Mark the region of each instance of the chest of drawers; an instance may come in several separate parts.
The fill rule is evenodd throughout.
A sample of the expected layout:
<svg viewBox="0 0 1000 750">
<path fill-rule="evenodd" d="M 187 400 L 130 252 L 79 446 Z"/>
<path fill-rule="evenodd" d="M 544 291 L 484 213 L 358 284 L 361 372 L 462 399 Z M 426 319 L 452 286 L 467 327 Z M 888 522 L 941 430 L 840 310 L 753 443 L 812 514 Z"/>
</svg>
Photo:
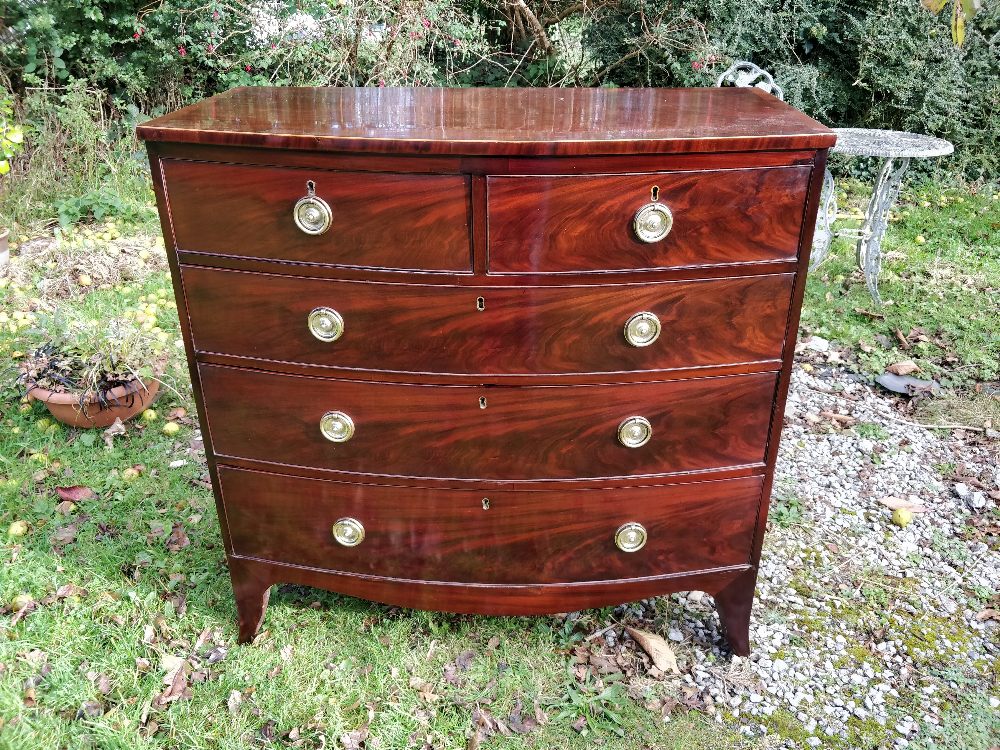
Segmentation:
<svg viewBox="0 0 1000 750">
<path fill-rule="evenodd" d="M 238 611 L 241 642 L 252 640 L 261 622 L 272 583 L 298 583 L 403 606 L 485 614 L 536 614 L 602 606 L 693 588 L 713 594 L 733 652 L 747 654 L 749 621 L 811 236 L 831 131 L 758 90 L 236 89 L 140 126 L 149 157 Z"/>
</svg>

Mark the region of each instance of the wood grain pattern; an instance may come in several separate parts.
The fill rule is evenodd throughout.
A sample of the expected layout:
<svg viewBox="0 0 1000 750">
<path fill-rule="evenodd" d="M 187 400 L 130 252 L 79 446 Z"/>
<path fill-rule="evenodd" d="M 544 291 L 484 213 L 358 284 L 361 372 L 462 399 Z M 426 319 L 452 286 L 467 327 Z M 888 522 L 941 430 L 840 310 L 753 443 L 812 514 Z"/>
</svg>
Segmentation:
<svg viewBox="0 0 1000 750">
<path fill-rule="evenodd" d="M 180 249 L 247 257 L 336 266 L 462 272 L 471 272 L 468 179 L 460 175 L 366 174 L 324 171 L 319 169 L 245 166 L 170 160 L 161 161 L 175 246 Z M 331 205 L 333 224 L 326 233 L 315 237 L 304 233 L 293 222 L 293 207 L 306 193 L 309 179 L 315 182 L 317 196 Z"/>
<path fill-rule="evenodd" d="M 466 287 L 337 281 L 182 267 L 185 292 L 197 351 L 342 368 L 382 371 L 490 375 L 643 372 L 778 360 L 782 349 L 793 277 L 789 274 L 701 281 L 599 286 L 532 287 Z M 306 324 L 310 310 L 322 306 L 334 307 L 345 320 L 344 334 L 335 342 L 323 343 L 311 335 Z M 623 329 L 627 318 L 643 310 L 659 317 L 663 332 L 652 345 L 638 348 L 627 343 Z M 715 334 L 705 337 L 706 321 L 711 321 Z M 476 308 L 480 297 L 485 309 Z"/>
<path fill-rule="evenodd" d="M 143 140 L 320 151 L 414 154 L 517 155 L 543 155 L 669 153 L 829 148 L 836 140 L 832 131 L 770 95 L 756 89 L 470 88 L 277 88 L 257 87 L 236 89 L 139 125 L 137 134 Z"/>
<path fill-rule="evenodd" d="M 560 273 L 588 271 L 634 270 L 747 263 L 794 259 L 797 253 L 805 202 L 805 191 L 811 170 L 808 166 L 778 168 L 604 176 L 495 176 L 488 178 L 489 268 L 492 273 Z M 666 238 L 656 243 L 644 243 L 636 238 L 631 223 L 636 212 L 650 201 L 653 187 L 659 187 L 659 202 L 666 204 L 673 214 L 673 228 Z"/>
<path fill-rule="evenodd" d="M 775 384 L 773 373 L 667 382 L 619 385 L 514 387 L 424 386 L 300 377 L 201 364 L 199 368 L 213 444 L 217 454 L 373 475 L 517 480 L 652 475 L 730 467 L 758 462 L 763 458 Z M 318 429 L 322 415 L 331 410 L 347 412 L 357 428 L 352 440 L 338 444 L 325 440 Z M 631 415 L 646 416 L 653 428 L 653 438 L 641 448 L 626 448 L 617 441 L 618 424 Z"/>
<path fill-rule="evenodd" d="M 680 591 L 700 590 L 712 594 L 738 579 L 749 569 L 745 565 L 686 574 L 675 574 L 610 582 L 514 585 L 504 584 L 461 584 L 401 579 L 388 579 L 356 574 L 334 572 L 282 563 L 230 556 L 229 563 L 237 596 L 240 642 L 247 643 L 252 639 L 264 613 L 261 604 L 270 586 L 277 583 L 290 583 L 327 589 L 377 602 L 420 609 L 484 615 L 537 615 L 614 605 Z"/>
<path fill-rule="evenodd" d="M 317 586 L 394 605 L 485 614 L 527 614 L 574 610 L 691 589 L 713 593 L 733 652 L 749 653 L 749 623 L 811 237 L 830 131 L 759 90 L 446 90 L 248 89 L 234 91 L 143 125 L 157 198 L 239 615 L 239 641 L 250 641 L 262 622 L 270 585 L 280 582 Z M 674 231 L 662 244 L 642 245 L 630 235 L 631 216 L 649 197 L 651 172 L 675 215 Z M 299 233 L 290 215 L 309 178 L 334 209 L 334 227 L 318 239 Z M 648 349 L 624 348 L 620 328 L 633 307 L 656 311 L 665 325 L 661 340 Z M 308 338 L 303 318 L 316 303 L 338 307 L 348 320 L 346 337 L 329 346 Z M 646 550 L 627 557 L 610 546 L 609 527 L 636 514 L 654 531 Z M 329 525 L 341 513 L 367 516 L 369 539 L 358 550 L 330 546 Z M 331 408 L 349 412 L 359 427 L 353 441 L 338 446 L 319 436 L 318 417 Z M 621 418 L 639 413 L 652 420 L 654 440 L 639 450 L 620 447 L 615 434 Z"/>
<path fill-rule="evenodd" d="M 748 564 L 762 477 L 613 491 L 587 490 L 548 491 L 443 490 L 378 486 L 313 480 L 222 467 L 220 477 L 234 554 L 312 567 L 384 577 L 447 582 L 525 584 L 620 580 Z M 647 545 L 634 553 L 623 552 L 614 545 L 614 532 L 626 522 L 640 522 L 648 532 Z M 364 524 L 365 540 L 357 547 L 343 547 L 331 535 L 332 525 L 342 517 L 352 517 Z"/>
</svg>

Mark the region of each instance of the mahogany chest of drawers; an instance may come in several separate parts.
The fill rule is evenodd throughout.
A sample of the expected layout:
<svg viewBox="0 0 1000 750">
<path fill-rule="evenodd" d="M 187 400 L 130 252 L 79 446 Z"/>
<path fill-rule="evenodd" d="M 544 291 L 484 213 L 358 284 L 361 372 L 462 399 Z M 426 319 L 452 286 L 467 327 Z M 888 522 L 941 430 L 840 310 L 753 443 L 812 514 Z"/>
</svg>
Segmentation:
<svg viewBox="0 0 1000 750">
<path fill-rule="evenodd" d="M 255 637 L 272 583 L 298 583 L 403 606 L 485 614 L 551 613 L 612 604 L 692 588 L 714 594 L 733 652 L 747 654 L 749 620 L 813 224 L 831 131 L 756 89 L 620 90 L 615 89 L 237 89 L 140 126 L 147 145 L 244 642 Z"/>
</svg>

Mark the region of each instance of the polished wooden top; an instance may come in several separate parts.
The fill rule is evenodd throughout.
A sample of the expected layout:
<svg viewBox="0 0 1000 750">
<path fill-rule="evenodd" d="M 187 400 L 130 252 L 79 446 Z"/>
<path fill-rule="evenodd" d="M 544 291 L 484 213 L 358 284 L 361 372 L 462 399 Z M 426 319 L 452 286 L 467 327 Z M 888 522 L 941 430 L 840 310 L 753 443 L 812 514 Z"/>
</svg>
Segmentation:
<svg viewBox="0 0 1000 750">
<path fill-rule="evenodd" d="M 155 141 L 327 151 L 363 151 L 389 153 L 515 156 L 709 152 L 827 148 L 836 141 L 832 131 L 767 93 L 754 88 L 656 89 L 564 88 L 237 88 L 138 126 L 139 138 Z"/>
</svg>

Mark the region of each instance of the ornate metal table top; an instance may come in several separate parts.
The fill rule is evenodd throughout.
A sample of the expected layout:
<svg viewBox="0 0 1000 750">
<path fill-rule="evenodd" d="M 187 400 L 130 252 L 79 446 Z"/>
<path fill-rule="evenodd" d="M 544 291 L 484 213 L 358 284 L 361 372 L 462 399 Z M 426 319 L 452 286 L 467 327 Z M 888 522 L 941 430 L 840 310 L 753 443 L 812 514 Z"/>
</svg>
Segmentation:
<svg viewBox="0 0 1000 750">
<path fill-rule="evenodd" d="M 871 156 L 887 158 L 925 158 L 948 155 L 954 151 L 954 146 L 949 141 L 931 136 L 899 131 L 855 128 L 832 128 L 837 135 L 837 142 L 831 151 L 857 156 Z"/>
</svg>

